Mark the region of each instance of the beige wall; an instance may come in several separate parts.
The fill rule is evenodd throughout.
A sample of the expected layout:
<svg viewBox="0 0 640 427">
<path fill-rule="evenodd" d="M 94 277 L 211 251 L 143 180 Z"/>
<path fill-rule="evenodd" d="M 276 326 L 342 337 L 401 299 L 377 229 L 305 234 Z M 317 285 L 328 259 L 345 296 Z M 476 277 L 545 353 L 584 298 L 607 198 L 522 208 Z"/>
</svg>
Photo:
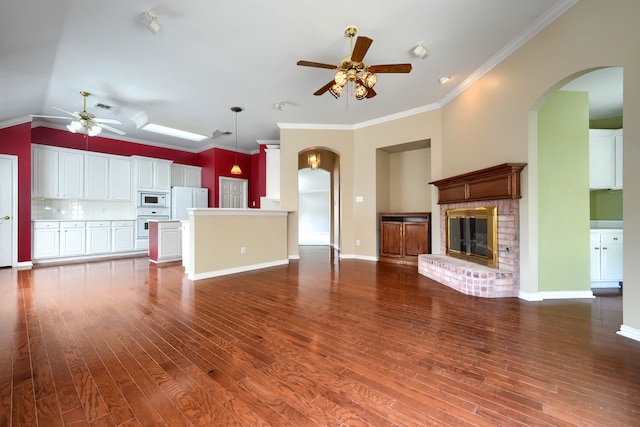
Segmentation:
<svg viewBox="0 0 640 427">
<path fill-rule="evenodd" d="M 232 269 L 241 269 L 246 266 L 265 264 L 287 260 L 287 215 L 272 216 L 262 215 L 213 215 L 211 216 L 195 216 L 192 223 L 193 233 L 194 275 L 205 275 L 209 273 Z M 241 247 L 246 247 L 246 254 L 241 254 Z"/>
<path fill-rule="evenodd" d="M 377 216 L 376 191 L 377 148 L 405 142 L 431 138 L 431 180 L 438 179 L 506 162 L 527 162 L 523 176 L 523 198 L 521 203 L 522 285 L 526 292 L 538 292 L 537 273 L 537 155 L 536 110 L 564 83 L 591 69 L 606 66 L 624 66 L 625 163 L 624 168 L 624 231 L 627 236 L 640 236 L 640 169 L 634 165 L 640 154 L 640 127 L 640 55 L 636 54 L 640 34 L 636 20 L 640 14 L 640 0 L 580 0 L 570 9 L 440 110 L 435 110 L 354 131 L 282 130 L 281 144 L 282 151 L 283 208 L 295 210 L 297 205 L 296 180 L 297 151 L 306 146 L 329 144 L 344 155 L 341 160 L 343 199 L 343 253 L 366 257 L 376 255 Z M 640 240 L 629 238 L 624 243 L 625 292 L 624 297 L 624 324 L 640 331 L 640 267 L 635 259 L 640 252 Z M 439 227 L 433 227 L 434 253 L 439 251 Z M 296 225 L 290 225 L 290 242 L 297 240 Z M 439 223 L 438 209 L 432 209 L 434 225 Z M 436 191 L 431 191 L 432 206 L 436 206 Z M 354 203 L 355 195 L 363 196 L 363 203 Z M 355 238 L 363 242 L 359 248 L 354 247 Z"/>
<path fill-rule="evenodd" d="M 420 149 L 395 153 L 390 156 L 390 202 L 389 211 L 396 212 L 431 212 L 430 183 L 430 148 Z"/>
</svg>

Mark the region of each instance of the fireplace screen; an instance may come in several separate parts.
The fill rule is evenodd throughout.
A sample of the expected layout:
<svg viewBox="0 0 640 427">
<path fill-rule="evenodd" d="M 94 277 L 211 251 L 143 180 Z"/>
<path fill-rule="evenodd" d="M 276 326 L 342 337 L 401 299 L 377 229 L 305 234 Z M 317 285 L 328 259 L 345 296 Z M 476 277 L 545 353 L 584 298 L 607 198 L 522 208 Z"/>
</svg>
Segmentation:
<svg viewBox="0 0 640 427">
<path fill-rule="evenodd" d="M 446 251 L 447 255 L 463 259 L 496 268 L 498 267 L 497 250 L 497 207 L 482 207 L 478 208 L 446 209 L 447 244 Z"/>
</svg>

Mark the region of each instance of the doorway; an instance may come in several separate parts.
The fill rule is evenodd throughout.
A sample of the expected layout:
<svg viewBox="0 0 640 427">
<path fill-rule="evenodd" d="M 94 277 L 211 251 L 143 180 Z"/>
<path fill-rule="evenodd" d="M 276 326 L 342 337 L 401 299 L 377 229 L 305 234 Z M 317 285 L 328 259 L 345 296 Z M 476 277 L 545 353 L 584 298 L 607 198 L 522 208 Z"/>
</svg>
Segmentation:
<svg viewBox="0 0 640 427">
<path fill-rule="evenodd" d="M 312 170 L 308 168 L 298 170 L 299 208 L 298 237 L 298 245 L 330 245 L 331 239 L 330 233 L 331 229 L 331 198 L 330 173 L 322 169 Z"/>
<path fill-rule="evenodd" d="M 0 267 L 5 267 L 17 264 L 17 160 L 17 156 L 4 155 L 0 155 Z"/>
</svg>

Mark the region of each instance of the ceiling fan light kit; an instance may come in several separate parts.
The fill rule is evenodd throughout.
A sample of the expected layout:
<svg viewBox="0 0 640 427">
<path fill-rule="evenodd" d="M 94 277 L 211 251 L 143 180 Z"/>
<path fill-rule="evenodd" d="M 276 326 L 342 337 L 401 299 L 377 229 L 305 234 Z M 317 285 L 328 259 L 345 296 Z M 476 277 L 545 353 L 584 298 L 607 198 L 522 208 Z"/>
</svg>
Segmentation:
<svg viewBox="0 0 640 427">
<path fill-rule="evenodd" d="M 377 73 L 409 73 L 412 67 L 411 64 L 395 64 L 366 66 L 363 61 L 364 57 L 372 43 L 372 39 L 362 36 L 358 37 L 353 46 L 353 38 L 357 33 L 357 27 L 350 26 L 345 29 L 345 34 L 350 40 L 350 56 L 343 59 L 337 67 L 333 65 L 303 60 L 298 61 L 296 65 L 331 69 L 335 70 L 334 79 L 315 92 L 314 95 L 318 96 L 323 94 L 327 91 L 336 98 L 339 98 L 343 92 L 345 87 L 349 82 L 353 82 L 353 96 L 359 100 L 371 98 L 377 95 L 373 88 L 377 81 Z"/>
</svg>

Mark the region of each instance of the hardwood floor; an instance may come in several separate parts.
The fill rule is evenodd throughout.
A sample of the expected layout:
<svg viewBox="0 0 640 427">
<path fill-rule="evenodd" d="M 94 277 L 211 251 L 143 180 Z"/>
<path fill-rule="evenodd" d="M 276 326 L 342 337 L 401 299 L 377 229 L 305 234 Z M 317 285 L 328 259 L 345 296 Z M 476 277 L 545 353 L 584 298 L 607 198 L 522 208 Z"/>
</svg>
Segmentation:
<svg viewBox="0 0 640 427">
<path fill-rule="evenodd" d="M 25 271 L 0 268 L 0 426 L 140 426 L 316 426 L 497 426 L 640 426 L 640 344 L 616 334 L 622 322 L 620 294 L 609 294 L 590 300 L 528 302 L 517 299 L 481 299 L 460 294 L 417 273 L 416 268 L 355 260 L 339 260 L 325 247 L 303 247 L 300 260 L 285 266 L 195 282 L 184 279 L 180 265 L 156 266 L 141 258 L 36 268 Z"/>
</svg>

